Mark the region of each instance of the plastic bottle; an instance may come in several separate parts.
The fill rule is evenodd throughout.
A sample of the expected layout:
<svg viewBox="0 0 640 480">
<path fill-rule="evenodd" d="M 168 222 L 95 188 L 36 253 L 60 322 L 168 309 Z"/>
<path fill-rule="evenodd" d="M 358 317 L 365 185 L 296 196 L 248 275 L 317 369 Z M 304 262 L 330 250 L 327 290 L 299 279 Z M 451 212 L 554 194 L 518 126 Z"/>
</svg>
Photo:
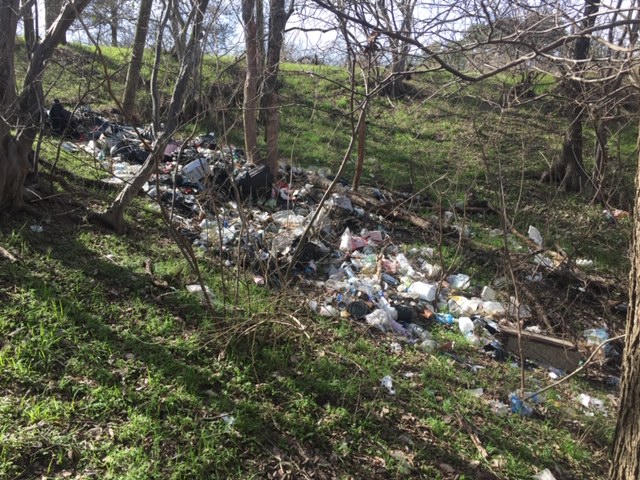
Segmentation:
<svg viewBox="0 0 640 480">
<path fill-rule="evenodd" d="M 424 341 L 420 343 L 420 349 L 427 353 L 429 353 L 437 349 L 438 345 L 436 341 L 432 339 L 425 339 Z"/>
<path fill-rule="evenodd" d="M 448 313 L 437 313 L 435 317 L 438 322 L 442 324 L 449 325 L 453 324 L 455 320 L 452 314 Z"/>
<path fill-rule="evenodd" d="M 415 272 L 405 255 L 400 253 L 395 256 L 395 261 L 398 267 L 398 271 L 403 274 L 410 276 L 414 274 Z"/>
<path fill-rule="evenodd" d="M 412 323 L 408 325 L 407 330 L 415 337 L 420 339 L 424 341 L 425 340 L 432 339 L 431 335 L 428 331 L 417 325 Z"/>
<path fill-rule="evenodd" d="M 511 409 L 512 413 L 517 413 L 523 416 L 530 416 L 533 412 L 532 408 L 523 401 L 517 394 L 512 392 L 509 397 L 510 401 Z"/>
</svg>

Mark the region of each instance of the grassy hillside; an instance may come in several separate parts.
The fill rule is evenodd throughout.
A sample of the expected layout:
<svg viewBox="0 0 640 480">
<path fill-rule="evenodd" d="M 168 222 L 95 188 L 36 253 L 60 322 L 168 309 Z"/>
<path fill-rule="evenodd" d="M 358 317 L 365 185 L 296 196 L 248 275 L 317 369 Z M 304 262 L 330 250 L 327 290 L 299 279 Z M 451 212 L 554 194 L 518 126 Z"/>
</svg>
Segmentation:
<svg viewBox="0 0 640 480">
<path fill-rule="evenodd" d="M 0 214 L 0 244 L 18 259 L 0 258 L 0 478 L 163 478 L 323 478 L 526 479 L 548 467 L 558 479 L 600 479 L 606 474 L 616 406 L 615 373 L 596 365 L 546 393 L 533 418 L 496 412 L 494 401 L 504 402 L 520 386 L 521 372 L 512 361 L 500 362 L 478 350 L 453 328 L 436 325 L 430 329 L 443 348 L 430 354 L 387 335 L 350 319 L 315 316 L 304 306 L 310 294 L 293 286 L 277 290 L 256 286 L 251 274 L 226 266 L 217 256 L 197 252 L 204 282 L 212 288 L 216 319 L 184 287 L 197 281 L 152 202 L 139 197 L 128 215 L 136 230 L 122 238 L 86 222 L 87 214 L 108 204 L 116 192 L 81 181 L 105 175 L 91 157 L 60 151 L 60 138 L 44 136 L 43 156 L 80 175 L 55 181 L 53 196 L 38 203 L 45 216 Z M 621 329 L 625 314 L 611 307 L 625 300 L 629 225 L 626 219 L 612 225 L 586 196 L 568 195 L 537 180 L 558 153 L 565 124 L 553 99 L 503 111 L 494 104 L 500 99 L 500 82 L 463 88 L 451 85 L 441 74 L 412 78 L 413 95 L 403 100 L 374 99 L 368 117 L 364 182 L 366 186 L 409 189 L 432 202 L 415 211 L 436 223 L 432 231 L 393 221 L 391 234 L 404 248 L 434 246 L 446 269 L 471 274 L 474 285 L 483 285 L 506 273 L 504 248 L 509 247 L 517 274 L 535 273 L 522 235 L 533 224 L 542 232 L 546 246 L 571 258 L 593 260 L 592 274 L 606 290 L 556 277 L 527 288 L 527 302 L 535 306 L 537 323 L 546 315 L 558 334 L 574 340 L 586 328 L 607 324 L 612 335 Z M 346 72 L 336 67 L 284 65 L 282 80 L 282 155 L 292 166 L 336 171 L 351 135 Z M 117 49 L 93 49 L 71 45 L 64 48 L 48 70 L 44 83 L 48 99 L 60 98 L 68 104 L 87 102 L 96 110 L 115 106 L 108 89 L 118 97 L 122 92 L 126 54 Z M 208 59 L 203 76 L 218 83 L 208 92 L 211 114 L 187 125 L 184 132 L 213 130 L 232 143 L 242 144 L 237 105 L 238 70 L 225 59 Z M 611 206 L 624 208 L 633 186 L 635 131 L 621 124 L 609 151 L 617 168 Z M 441 225 L 444 213 L 472 194 L 507 215 L 515 230 L 504 236 L 500 215 L 466 213 L 454 222 L 468 235 L 457 236 Z M 527 390 L 534 391 L 552 383 L 546 370 L 532 367 L 525 372 Z M 163 92 L 175 76 L 175 63 L 168 57 L 163 65 Z M 581 406 L 580 393 L 602 400 L 603 409 Z M 395 394 L 391 394 L 379 383 L 386 374 L 393 378 Z M 142 95 L 140 112 L 146 112 L 150 102 Z M 344 176 L 351 178 L 353 161 Z"/>
</svg>

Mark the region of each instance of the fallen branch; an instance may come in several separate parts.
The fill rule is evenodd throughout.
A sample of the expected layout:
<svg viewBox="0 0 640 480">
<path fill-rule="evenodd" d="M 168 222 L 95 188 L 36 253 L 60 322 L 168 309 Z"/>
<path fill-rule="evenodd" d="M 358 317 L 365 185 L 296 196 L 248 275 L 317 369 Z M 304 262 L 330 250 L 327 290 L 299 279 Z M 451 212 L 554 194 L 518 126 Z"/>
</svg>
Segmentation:
<svg viewBox="0 0 640 480">
<path fill-rule="evenodd" d="M 456 416 L 459 422 L 468 433 L 472 441 L 482 457 L 484 459 L 488 458 L 489 454 L 482 444 L 472 425 L 469 422 L 462 414 L 456 412 Z"/>
<path fill-rule="evenodd" d="M 0 247 L 0 256 L 1 256 L 7 259 L 12 263 L 18 262 L 19 259 L 10 252 L 1 246 Z"/>
</svg>

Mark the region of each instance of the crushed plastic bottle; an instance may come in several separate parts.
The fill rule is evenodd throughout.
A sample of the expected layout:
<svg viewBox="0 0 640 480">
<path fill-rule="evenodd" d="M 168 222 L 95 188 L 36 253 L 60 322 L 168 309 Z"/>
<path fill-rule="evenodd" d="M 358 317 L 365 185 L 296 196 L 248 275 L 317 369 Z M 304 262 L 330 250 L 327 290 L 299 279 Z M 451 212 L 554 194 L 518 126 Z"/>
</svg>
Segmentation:
<svg viewBox="0 0 640 480">
<path fill-rule="evenodd" d="M 519 414 L 527 417 L 532 415 L 533 409 L 528 405 L 514 392 L 512 392 L 509 397 L 511 408 L 511 412 Z"/>
<path fill-rule="evenodd" d="M 438 322 L 442 324 L 449 325 L 453 324 L 455 320 L 454 316 L 452 314 L 448 313 L 437 313 L 435 317 Z"/>
<path fill-rule="evenodd" d="M 437 349 L 438 345 L 436 341 L 432 339 L 426 339 L 420 343 L 419 348 L 425 352 L 430 353 Z"/>
</svg>

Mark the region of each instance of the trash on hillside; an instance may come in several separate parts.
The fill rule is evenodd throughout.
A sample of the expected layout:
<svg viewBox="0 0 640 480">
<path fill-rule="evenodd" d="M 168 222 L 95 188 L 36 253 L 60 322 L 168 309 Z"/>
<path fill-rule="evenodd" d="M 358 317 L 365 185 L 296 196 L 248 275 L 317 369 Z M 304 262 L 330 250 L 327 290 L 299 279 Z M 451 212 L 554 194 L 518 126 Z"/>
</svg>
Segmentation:
<svg viewBox="0 0 640 480">
<path fill-rule="evenodd" d="M 529 226 L 528 231 L 528 235 L 529 237 L 537 246 L 542 247 L 543 245 L 543 239 L 541 235 L 541 234 L 537 228 L 533 226 Z"/>
<path fill-rule="evenodd" d="M 201 285 L 197 284 L 192 284 L 186 286 L 187 291 L 195 295 L 202 301 L 207 301 Z M 211 299 L 213 299 L 214 293 L 209 286 L 205 286 L 207 296 Z"/>
<path fill-rule="evenodd" d="M 31 225 L 30 228 L 31 231 L 35 233 L 42 233 L 44 230 L 42 226 L 40 225 Z"/>
<path fill-rule="evenodd" d="M 511 411 L 512 413 L 527 417 L 531 416 L 533 413 L 533 409 L 514 392 L 509 394 L 509 399 L 511 407 Z"/>
<path fill-rule="evenodd" d="M 536 480 L 556 480 L 556 478 L 551 472 L 549 469 L 545 469 L 532 477 Z"/>
<path fill-rule="evenodd" d="M 593 416 L 595 412 L 606 413 L 606 408 L 604 402 L 601 400 L 584 393 L 578 394 L 577 400 L 587 411 L 587 416 Z"/>
<path fill-rule="evenodd" d="M 283 164 L 276 175 L 264 165 L 250 165 L 241 149 L 218 141 L 214 132 L 188 142 L 169 141 L 154 173 L 144 188 L 147 195 L 169 210 L 181 233 L 201 255 L 219 255 L 223 266 L 244 268 L 255 285 L 280 288 L 285 272 L 293 276 L 294 283 L 306 297 L 308 310 L 318 315 L 355 322 L 397 338 L 397 345 L 439 355 L 455 355 L 458 345 L 474 347 L 496 360 L 504 361 L 509 355 L 520 355 L 510 328 L 498 325 L 515 319 L 532 318 L 531 308 L 508 297 L 509 280 L 497 277 L 490 285 L 474 285 L 471 277 L 463 272 L 446 273 L 433 246 L 410 247 L 394 242 L 395 221 L 403 221 L 427 229 L 430 225 L 418 196 L 363 186 L 357 194 L 350 192 L 348 182 L 339 180 L 325 205 L 318 209 L 329 182 L 334 179 L 328 168 L 316 173 Z M 126 182 L 135 176 L 150 153 L 153 137 L 146 131 L 140 137 L 134 128 L 118 123 L 119 115 L 99 113 L 83 107 L 77 125 L 88 141 L 69 143 L 91 154 L 104 169 L 106 182 Z M 525 357 L 542 366 L 568 373 L 576 369 L 580 357 L 573 345 L 538 333 L 523 332 Z M 450 341 L 439 344 L 428 331 L 436 323 L 440 329 L 460 330 L 467 342 Z M 467 234 L 465 225 L 456 225 L 456 212 L 445 212 L 446 228 Z M 533 262 L 551 268 L 556 264 L 552 252 L 539 253 Z M 543 243 L 540 232 L 531 225 L 528 236 L 540 247 Z M 530 281 L 542 281 L 541 273 L 532 273 Z M 460 359 L 460 364 L 472 371 L 475 367 Z"/>
<path fill-rule="evenodd" d="M 395 395 L 396 392 L 393 387 L 393 380 L 391 376 L 387 375 L 381 379 L 380 383 L 383 388 L 385 388 L 390 395 Z"/>
</svg>

